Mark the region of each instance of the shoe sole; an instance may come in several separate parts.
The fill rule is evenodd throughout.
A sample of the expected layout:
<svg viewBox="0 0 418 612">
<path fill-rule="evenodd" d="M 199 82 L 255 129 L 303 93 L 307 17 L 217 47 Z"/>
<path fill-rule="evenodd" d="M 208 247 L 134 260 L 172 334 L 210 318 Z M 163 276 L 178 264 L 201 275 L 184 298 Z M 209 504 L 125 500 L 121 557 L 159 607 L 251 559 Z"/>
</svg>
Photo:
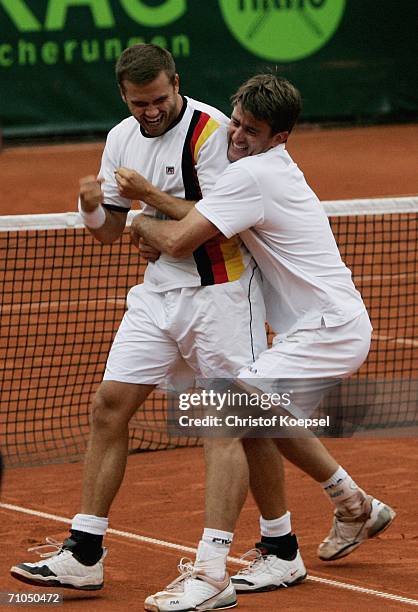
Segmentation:
<svg viewBox="0 0 418 612">
<path fill-rule="evenodd" d="M 323 557 L 318 555 L 322 561 L 332 561 L 346 557 L 350 554 L 362 544 L 369 539 L 371 539 L 381 534 L 389 528 L 396 516 L 396 512 L 387 506 L 389 512 L 389 516 L 388 520 L 374 531 L 368 532 L 367 538 L 353 544 L 348 545 L 344 548 L 336 552 L 333 556 L 329 557 Z"/>
<path fill-rule="evenodd" d="M 182 609 L 183 610 L 177 610 L 177 612 L 201 612 L 213 610 L 219 610 L 230 609 L 237 606 L 237 599 L 234 602 L 227 605 L 221 605 L 220 607 L 208 608 L 198 607 Z M 156 605 L 152 604 L 144 604 L 144 610 L 151 612 L 160 612 L 160 608 Z"/>
<path fill-rule="evenodd" d="M 34 577 L 29 577 L 12 570 L 11 571 L 11 576 L 18 580 L 22 582 L 36 586 L 49 587 L 56 587 L 77 590 L 90 591 L 99 590 L 103 588 L 104 583 L 96 585 L 86 585 L 78 586 L 61 582 L 57 580 L 45 580 L 37 579 Z"/>
<path fill-rule="evenodd" d="M 307 578 L 307 573 L 303 574 L 305 575 L 298 577 L 295 581 L 282 583 L 279 585 L 268 585 L 254 589 L 248 588 L 250 589 L 241 590 L 239 585 L 233 583 L 235 587 L 236 592 L 241 595 L 247 593 L 251 594 L 252 593 L 257 593 L 273 591 L 277 590 L 280 588 L 296 586 L 303 582 Z"/>
</svg>

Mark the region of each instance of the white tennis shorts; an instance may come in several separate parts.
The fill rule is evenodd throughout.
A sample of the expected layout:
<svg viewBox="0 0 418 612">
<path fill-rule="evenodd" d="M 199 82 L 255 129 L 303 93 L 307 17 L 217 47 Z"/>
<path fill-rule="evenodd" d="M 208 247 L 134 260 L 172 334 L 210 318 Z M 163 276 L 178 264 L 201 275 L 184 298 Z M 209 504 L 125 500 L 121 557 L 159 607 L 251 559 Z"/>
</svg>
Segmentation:
<svg viewBox="0 0 418 612">
<path fill-rule="evenodd" d="M 235 377 L 243 366 L 250 365 L 267 346 L 265 326 L 265 311 L 259 271 L 249 266 L 240 280 L 211 286 L 176 289 L 159 293 L 151 290 L 144 284 L 133 287 L 127 295 L 127 310 L 116 335 L 108 357 L 104 379 L 137 384 L 153 384 L 165 387 L 168 379 L 175 380 L 176 372 L 184 374 L 184 361 L 198 377 L 216 377 L 220 378 Z"/>
<path fill-rule="evenodd" d="M 309 330 L 299 330 L 284 338 L 275 336 L 272 347 L 261 353 L 256 361 L 240 371 L 238 378 L 245 379 L 248 385 L 268 393 L 293 391 L 292 407 L 287 408 L 295 416 L 307 417 L 314 412 L 327 390 L 339 380 L 347 377 L 357 371 L 367 357 L 370 348 L 372 328 L 368 314 L 364 312 L 345 324 L 335 327 L 325 327 Z"/>
</svg>

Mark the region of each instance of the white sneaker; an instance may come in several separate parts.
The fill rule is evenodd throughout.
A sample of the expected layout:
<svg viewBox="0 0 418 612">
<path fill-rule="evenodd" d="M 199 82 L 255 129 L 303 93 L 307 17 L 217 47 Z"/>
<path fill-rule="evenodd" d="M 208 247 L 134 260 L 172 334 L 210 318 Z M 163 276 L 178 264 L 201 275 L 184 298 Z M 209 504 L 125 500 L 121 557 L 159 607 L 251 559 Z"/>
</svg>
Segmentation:
<svg viewBox="0 0 418 612">
<path fill-rule="evenodd" d="M 201 573 L 201 568 L 194 564 L 188 559 L 181 559 L 178 568 L 180 576 L 166 587 L 164 591 L 158 592 L 146 598 L 144 605 L 145 610 L 157 612 L 177 611 L 178 612 L 216 610 L 220 610 L 235 607 L 237 603 L 235 590 L 228 575 L 223 582 L 218 582 Z"/>
<path fill-rule="evenodd" d="M 318 555 L 321 560 L 330 561 L 345 557 L 352 552 L 366 540 L 375 536 L 381 533 L 390 526 L 396 515 L 395 511 L 387 505 L 380 501 L 367 495 L 364 503 L 366 507 L 364 512 L 359 516 L 345 515 L 337 510 L 334 513 L 334 520 L 333 525 L 329 534 L 318 547 Z"/>
<path fill-rule="evenodd" d="M 259 592 L 275 590 L 281 587 L 286 587 L 296 585 L 300 583 L 306 578 L 307 574 L 304 564 L 299 551 L 298 550 L 294 560 L 288 561 L 271 554 L 263 555 L 259 549 L 255 548 L 247 552 L 241 559 L 245 560 L 255 555 L 255 557 L 248 567 L 244 568 L 230 578 L 238 593 L 247 592 Z"/>
<path fill-rule="evenodd" d="M 38 586 L 55 587 L 61 587 L 85 590 L 100 590 L 103 586 L 103 561 L 108 551 L 104 549 L 103 554 L 100 560 L 94 566 L 87 566 L 77 561 L 70 550 L 63 548 L 61 543 L 55 541 L 50 538 L 46 538 L 47 544 L 29 549 L 29 551 L 38 551 L 41 549 L 53 547 L 59 551 L 39 553 L 40 556 L 47 559 L 32 563 L 22 563 L 12 567 L 10 571 L 13 577 L 23 582 Z"/>
</svg>

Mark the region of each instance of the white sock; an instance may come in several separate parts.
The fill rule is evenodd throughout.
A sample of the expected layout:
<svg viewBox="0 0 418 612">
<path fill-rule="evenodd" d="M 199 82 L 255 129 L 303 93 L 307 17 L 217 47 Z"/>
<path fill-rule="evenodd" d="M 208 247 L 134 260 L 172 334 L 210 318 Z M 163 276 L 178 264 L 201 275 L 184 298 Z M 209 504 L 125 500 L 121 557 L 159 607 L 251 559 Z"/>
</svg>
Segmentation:
<svg viewBox="0 0 418 612">
<path fill-rule="evenodd" d="M 336 507 L 345 513 L 354 514 L 359 514 L 362 510 L 362 503 L 366 497 L 364 493 L 353 480 L 349 474 L 340 466 L 339 467 L 336 472 L 326 481 L 320 484 L 324 490 Z"/>
<path fill-rule="evenodd" d="M 268 520 L 260 516 L 260 530 L 261 536 L 270 537 L 280 537 L 291 533 L 291 514 L 288 510 L 284 515 L 276 519 Z"/>
<path fill-rule="evenodd" d="M 229 553 L 233 537 L 233 533 L 224 531 L 205 528 L 200 542 L 198 548 L 196 558 L 196 564 L 205 574 L 216 581 L 220 581 L 224 580 L 226 571 L 226 559 Z"/>
<path fill-rule="evenodd" d="M 332 490 L 332 488 L 342 483 L 342 482 L 348 475 L 348 474 L 343 467 L 339 466 L 335 473 L 327 480 L 321 483 L 321 485 L 326 491 L 329 495 L 329 490 Z"/>
<path fill-rule="evenodd" d="M 96 535 L 104 536 L 108 527 L 108 517 L 98 517 L 93 515 L 77 514 L 72 519 L 71 529 L 77 530 Z"/>
</svg>

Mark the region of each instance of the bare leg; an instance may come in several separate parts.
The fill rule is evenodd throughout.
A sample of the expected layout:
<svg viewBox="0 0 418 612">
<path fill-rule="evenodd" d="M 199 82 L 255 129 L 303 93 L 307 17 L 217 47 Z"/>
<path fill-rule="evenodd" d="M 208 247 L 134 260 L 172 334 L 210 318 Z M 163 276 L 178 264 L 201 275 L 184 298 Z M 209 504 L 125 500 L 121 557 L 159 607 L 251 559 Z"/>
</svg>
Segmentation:
<svg viewBox="0 0 418 612">
<path fill-rule="evenodd" d="M 287 511 L 285 494 L 284 473 L 282 457 L 272 439 L 255 439 L 247 438 L 243 442 L 249 466 L 250 474 L 250 485 L 251 491 L 263 518 L 267 520 L 273 520 L 284 515 Z"/>
<path fill-rule="evenodd" d="M 241 440 L 237 439 L 204 439 L 206 470 L 206 502 L 205 523 L 206 527 L 229 532 L 233 532 L 239 515 L 248 493 L 249 481 L 248 464 Z"/>
<path fill-rule="evenodd" d="M 304 431 L 304 436 L 300 438 L 276 438 L 275 443 L 284 457 L 318 482 L 325 482 L 335 473 L 339 465 L 319 439 L 313 435 L 308 435 Z"/>
<path fill-rule="evenodd" d="M 120 487 L 125 472 L 128 448 L 128 425 L 131 418 L 137 409 L 144 401 L 154 388 L 154 385 L 139 385 L 123 383 L 112 381 L 104 381 L 100 386 L 92 403 L 90 436 L 85 461 L 81 513 L 101 517 L 107 517 L 112 502 Z"/>
</svg>

